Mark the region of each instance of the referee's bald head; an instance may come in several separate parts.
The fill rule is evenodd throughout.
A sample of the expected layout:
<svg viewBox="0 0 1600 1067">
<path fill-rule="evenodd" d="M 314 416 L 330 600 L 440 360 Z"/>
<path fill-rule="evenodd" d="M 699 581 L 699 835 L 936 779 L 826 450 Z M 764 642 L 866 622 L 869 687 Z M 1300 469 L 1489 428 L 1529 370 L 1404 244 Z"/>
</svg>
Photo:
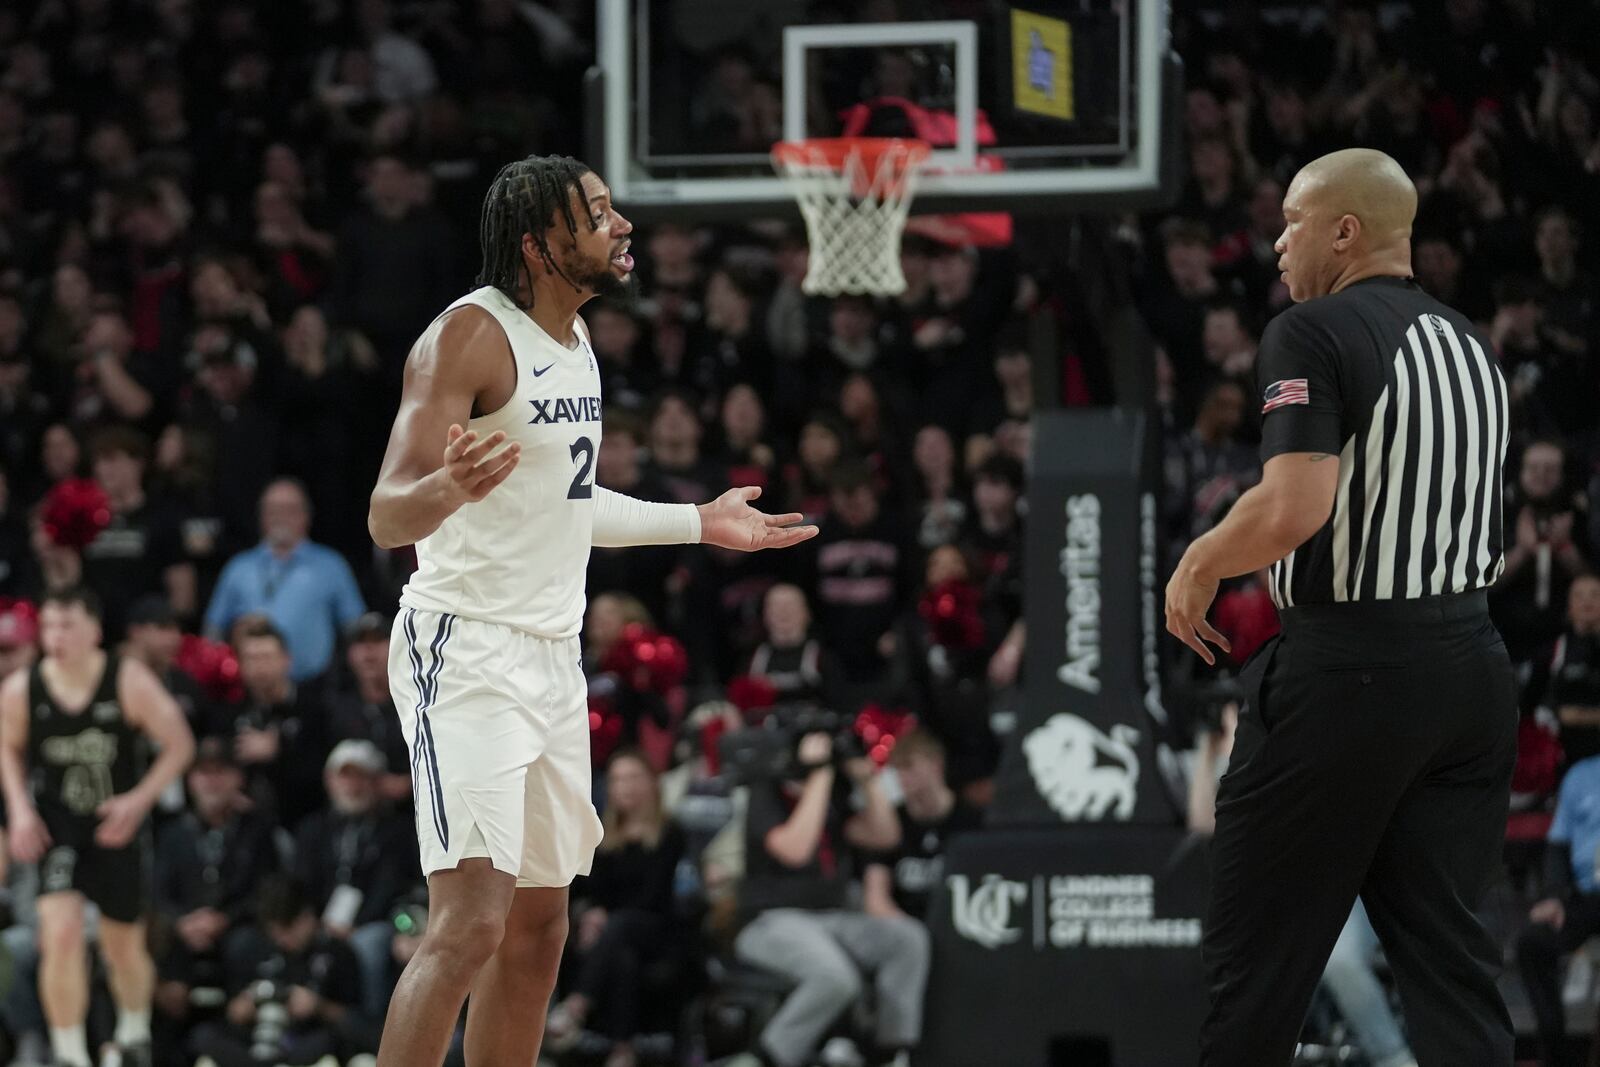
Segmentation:
<svg viewBox="0 0 1600 1067">
<path fill-rule="evenodd" d="M 1417 206 L 1417 190 L 1401 166 L 1383 151 L 1355 147 L 1327 154 L 1305 165 L 1291 183 L 1284 199 L 1285 230 L 1275 246 L 1291 297 L 1297 302 L 1333 293 L 1359 279 L 1378 275 L 1411 276 L 1410 239 Z"/>
</svg>

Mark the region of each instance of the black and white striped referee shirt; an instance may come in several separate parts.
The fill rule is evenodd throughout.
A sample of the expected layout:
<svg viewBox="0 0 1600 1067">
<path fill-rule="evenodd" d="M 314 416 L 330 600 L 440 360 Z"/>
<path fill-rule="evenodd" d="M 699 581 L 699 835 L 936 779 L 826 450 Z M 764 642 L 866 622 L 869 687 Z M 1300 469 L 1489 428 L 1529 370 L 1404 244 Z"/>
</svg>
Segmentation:
<svg viewBox="0 0 1600 1067">
<path fill-rule="evenodd" d="M 1468 320 L 1403 278 L 1375 277 L 1350 285 L 1340 292 L 1294 306 L 1271 321 L 1262 339 L 1257 364 L 1263 411 L 1262 459 L 1298 451 L 1339 456 L 1338 492 L 1331 518 L 1318 533 L 1270 569 L 1271 596 L 1279 607 L 1340 601 L 1417 598 L 1490 586 L 1503 568 L 1502 470 L 1508 439 L 1506 385 L 1493 351 Z"/>
</svg>

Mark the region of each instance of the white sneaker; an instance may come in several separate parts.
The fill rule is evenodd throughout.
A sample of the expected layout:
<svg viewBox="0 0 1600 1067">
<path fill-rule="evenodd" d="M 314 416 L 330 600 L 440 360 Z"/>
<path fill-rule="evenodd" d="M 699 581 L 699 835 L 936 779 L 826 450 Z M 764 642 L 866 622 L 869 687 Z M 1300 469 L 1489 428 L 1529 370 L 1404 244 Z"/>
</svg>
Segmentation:
<svg viewBox="0 0 1600 1067">
<path fill-rule="evenodd" d="M 349 1060 L 346 1067 L 376 1067 L 376 1057 L 371 1054 L 358 1054 Z"/>
<path fill-rule="evenodd" d="M 207 1056 L 203 1056 L 196 1060 L 194 1067 L 219 1067 L 213 1058 Z"/>
</svg>

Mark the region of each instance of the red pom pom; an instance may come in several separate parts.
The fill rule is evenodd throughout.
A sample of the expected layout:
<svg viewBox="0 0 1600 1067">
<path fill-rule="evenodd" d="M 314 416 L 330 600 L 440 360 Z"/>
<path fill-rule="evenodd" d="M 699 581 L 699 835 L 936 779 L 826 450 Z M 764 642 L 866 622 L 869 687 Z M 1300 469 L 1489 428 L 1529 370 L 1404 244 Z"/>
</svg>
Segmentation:
<svg viewBox="0 0 1600 1067">
<path fill-rule="evenodd" d="M 956 650 L 973 650 L 983 647 L 986 635 L 980 611 L 980 590 L 973 584 L 956 578 L 941 583 L 926 592 L 918 605 L 919 613 L 927 624 L 936 644 Z"/>
<path fill-rule="evenodd" d="M 655 638 L 652 644 L 652 687 L 663 695 L 682 684 L 688 676 L 689 664 L 686 649 L 676 638 L 664 634 Z"/>
<path fill-rule="evenodd" d="M 876 704 L 868 704 L 860 710 L 853 725 L 854 730 L 867 746 L 869 757 L 880 766 L 886 764 L 898 740 L 917 727 L 917 718 L 904 708 L 886 709 Z"/>
<path fill-rule="evenodd" d="M 630 678 L 633 671 L 638 664 L 637 654 L 639 642 L 648 632 L 642 624 L 630 623 L 624 626 L 617 641 L 604 658 L 601 665 L 602 670 Z"/>
<path fill-rule="evenodd" d="M 631 623 L 623 628 L 620 638 L 603 660 L 601 669 L 617 674 L 625 684 L 637 691 L 650 691 L 663 695 L 682 684 L 688 673 L 688 657 L 683 645 L 673 637 L 659 634 L 639 623 Z"/>
<path fill-rule="evenodd" d="M 589 707 L 589 720 L 591 732 L 591 758 L 593 767 L 600 768 L 604 766 L 619 746 L 624 730 L 624 723 L 621 716 L 612 709 L 609 701 L 603 699 L 592 702 Z"/>
<path fill-rule="evenodd" d="M 37 607 L 27 599 L 0 597 L 0 643 L 13 647 L 33 644 L 37 638 Z"/>
<path fill-rule="evenodd" d="M 743 713 L 770 708 L 776 703 L 778 692 L 776 686 L 765 676 L 742 675 L 731 679 L 726 688 L 727 699 Z"/>
<path fill-rule="evenodd" d="M 182 637 L 175 661 L 176 666 L 191 676 L 211 700 L 224 703 L 232 703 L 244 699 L 244 689 L 237 659 L 233 650 L 229 645 L 190 634 Z"/>
<path fill-rule="evenodd" d="M 55 545 L 66 548 L 81 549 L 93 542 L 112 520 L 108 497 L 96 481 L 81 478 L 62 480 L 47 493 L 41 516 L 42 524 L 47 535 Z"/>
</svg>

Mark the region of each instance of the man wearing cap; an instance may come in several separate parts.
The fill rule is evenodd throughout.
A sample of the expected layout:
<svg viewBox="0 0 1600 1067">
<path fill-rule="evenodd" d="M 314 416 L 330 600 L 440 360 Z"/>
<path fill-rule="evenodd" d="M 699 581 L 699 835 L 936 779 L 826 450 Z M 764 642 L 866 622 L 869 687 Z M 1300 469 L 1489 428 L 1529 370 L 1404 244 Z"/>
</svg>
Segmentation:
<svg viewBox="0 0 1600 1067">
<path fill-rule="evenodd" d="M 387 988 L 386 975 L 393 929 L 389 921 L 392 911 L 419 881 L 415 836 L 409 819 L 394 812 L 379 794 L 379 782 L 388 765 L 382 752 L 371 741 L 349 738 L 335 745 L 324 766 L 329 806 L 307 817 L 296 833 L 295 873 L 304 884 L 328 934 L 349 943 L 361 962 L 364 1008 L 373 1020 L 382 1019 Z"/>
<path fill-rule="evenodd" d="M 334 742 L 350 739 L 370 740 L 385 755 L 386 767 L 379 780 L 380 793 L 385 800 L 411 803 L 411 783 L 409 754 L 390 689 L 388 667 L 391 620 L 379 612 L 369 612 L 358 619 L 348 632 L 346 659 L 353 682 L 349 689 L 336 695 L 331 702 L 329 734 Z"/>
<path fill-rule="evenodd" d="M 251 806 L 243 791 L 244 775 L 225 740 L 214 736 L 201 741 L 186 779 L 189 801 L 187 810 L 163 826 L 157 842 L 153 896 L 156 914 L 170 932 L 158 962 L 156 1035 L 175 1037 L 189 1024 L 192 991 L 197 988 L 221 988 L 224 984 L 224 948 L 231 936 L 254 921 L 256 891 L 263 878 L 279 868 L 273 820 Z"/>
</svg>

